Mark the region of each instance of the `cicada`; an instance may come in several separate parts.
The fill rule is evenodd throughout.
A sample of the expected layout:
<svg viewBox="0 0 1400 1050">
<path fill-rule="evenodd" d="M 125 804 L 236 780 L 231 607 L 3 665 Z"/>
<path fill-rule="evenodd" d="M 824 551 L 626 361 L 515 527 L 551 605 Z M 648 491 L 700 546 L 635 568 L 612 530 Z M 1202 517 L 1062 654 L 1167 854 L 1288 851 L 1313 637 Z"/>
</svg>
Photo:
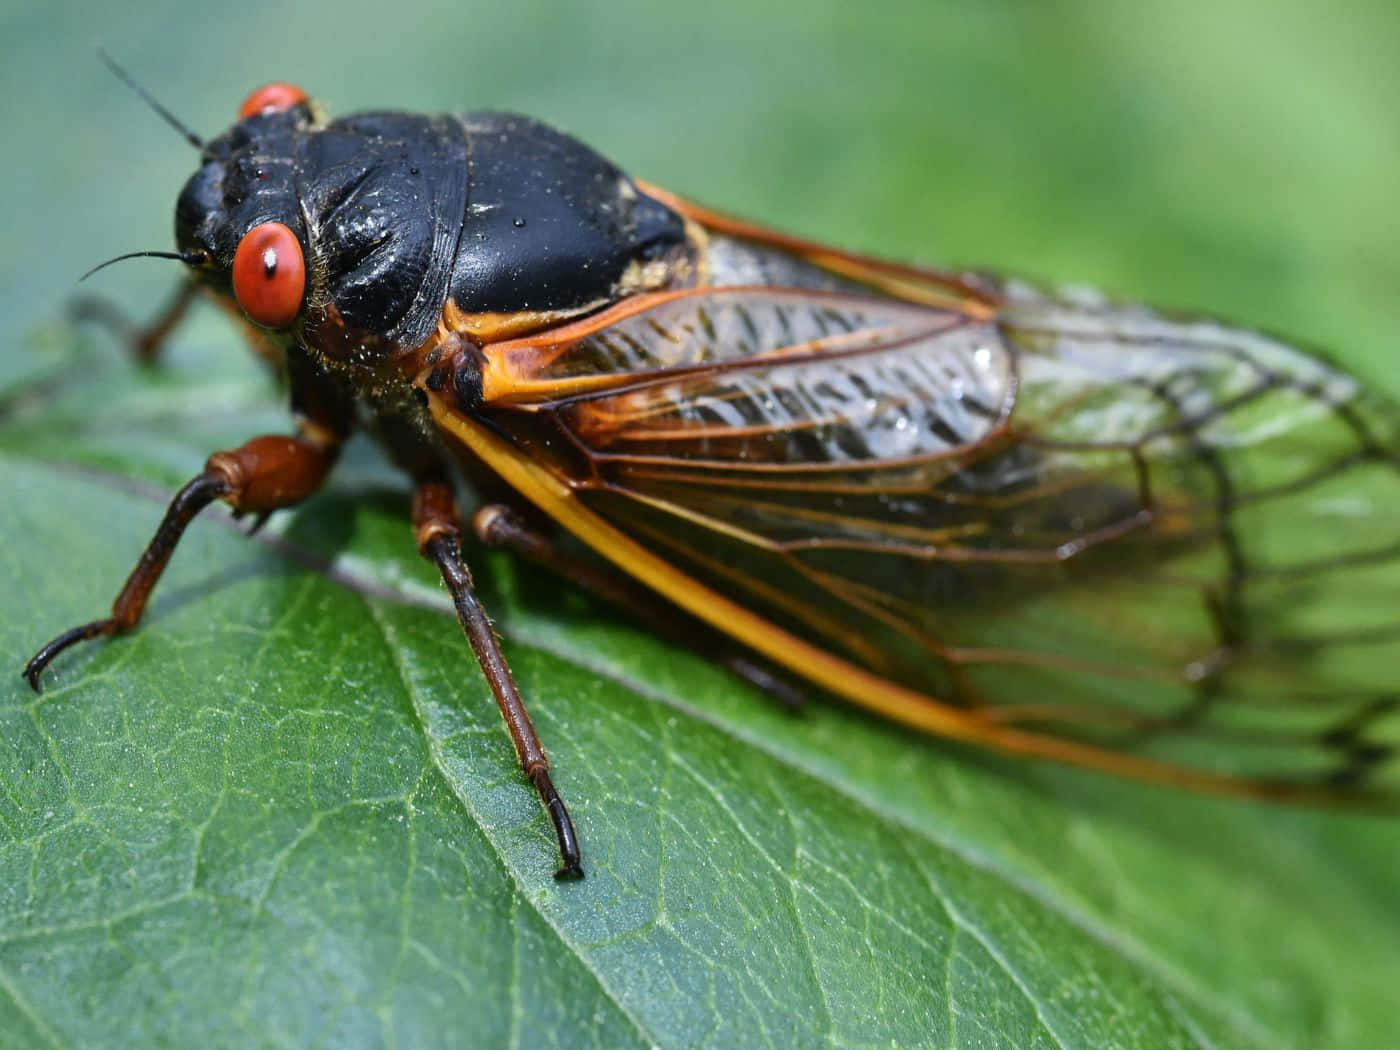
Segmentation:
<svg viewBox="0 0 1400 1050">
<path fill-rule="evenodd" d="M 554 824 L 565 877 L 582 874 L 579 840 L 465 564 L 454 480 L 460 469 L 492 500 L 468 519 L 480 538 L 550 563 L 653 621 L 722 637 L 758 681 L 797 680 L 910 727 L 997 750 L 1177 785 L 1256 796 L 1318 800 L 1392 798 L 1400 658 L 1400 412 L 1324 357 L 1234 326 L 991 277 L 892 264 L 772 232 L 713 212 L 630 176 L 581 142 L 530 118 L 490 111 L 434 116 L 378 111 L 331 120 L 297 88 L 276 83 L 251 94 L 230 130 L 207 142 L 186 131 L 201 159 L 176 203 L 175 236 L 188 281 L 144 344 L 163 338 L 195 290 L 213 294 L 248 320 L 288 381 L 295 427 L 216 454 L 178 493 L 107 617 L 66 632 L 42 648 L 24 670 L 31 683 L 70 644 L 133 629 L 187 523 L 212 501 L 258 517 L 302 502 L 322 485 L 350 432 L 367 427 L 412 480 L 416 546 L 440 571 L 529 778 Z"/>
</svg>

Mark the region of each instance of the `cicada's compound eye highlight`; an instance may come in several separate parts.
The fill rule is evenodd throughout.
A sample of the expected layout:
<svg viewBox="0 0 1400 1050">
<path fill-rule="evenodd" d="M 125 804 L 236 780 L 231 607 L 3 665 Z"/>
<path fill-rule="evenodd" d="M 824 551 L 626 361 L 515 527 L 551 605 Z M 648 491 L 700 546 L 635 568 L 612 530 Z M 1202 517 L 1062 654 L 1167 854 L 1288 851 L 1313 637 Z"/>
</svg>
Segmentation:
<svg viewBox="0 0 1400 1050">
<path fill-rule="evenodd" d="M 308 101 L 308 96 L 303 90 L 292 84 L 284 82 L 272 82 L 259 87 L 249 94 L 242 103 L 238 111 L 238 116 L 240 120 L 259 115 L 284 112 Z"/>
<path fill-rule="evenodd" d="M 300 311 L 306 283 L 305 261 L 299 241 L 290 228 L 279 222 L 266 222 L 253 227 L 241 239 L 235 253 L 232 270 L 232 282 L 235 298 L 249 319 L 259 325 L 270 328 L 285 328 L 293 322 Z"/>
</svg>

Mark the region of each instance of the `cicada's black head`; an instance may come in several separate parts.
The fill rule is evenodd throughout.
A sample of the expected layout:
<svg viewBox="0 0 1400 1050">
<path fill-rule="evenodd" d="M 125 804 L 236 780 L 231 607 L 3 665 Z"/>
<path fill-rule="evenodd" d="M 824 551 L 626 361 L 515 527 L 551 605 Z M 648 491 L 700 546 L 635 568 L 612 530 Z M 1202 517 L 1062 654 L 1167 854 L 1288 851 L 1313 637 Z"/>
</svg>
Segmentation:
<svg viewBox="0 0 1400 1050">
<path fill-rule="evenodd" d="M 203 146 L 203 166 L 188 180 L 177 201 L 175 221 L 176 241 L 181 253 L 197 261 L 196 271 L 217 290 L 232 296 L 251 320 L 269 329 L 290 329 L 302 315 L 310 290 L 310 240 L 298 199 L 297 161 L 301 143 L 318 120 L 311 104 L 300 90 L 286 84 L 271 84 L 251 94 L 240 109 L 240 119 L 227 131 Z"/>
</svg>

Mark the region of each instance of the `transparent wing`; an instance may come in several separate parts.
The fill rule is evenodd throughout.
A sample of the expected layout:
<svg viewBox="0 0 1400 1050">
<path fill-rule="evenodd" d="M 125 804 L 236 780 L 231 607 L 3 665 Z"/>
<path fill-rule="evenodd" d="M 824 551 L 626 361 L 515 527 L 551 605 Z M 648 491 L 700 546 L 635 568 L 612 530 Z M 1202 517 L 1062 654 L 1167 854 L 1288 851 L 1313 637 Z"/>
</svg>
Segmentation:
<svg viewBox="0 0 1400 1050">
<path fill-rule="evenodd" d="M 759 288 L 710 288 L 641 298 L 557 332 L 487 348 L 488 421 L 525 455 L 548 465 L 590 509 L 719 593 L 738 596 L 772 622 L 890 680 L 997 724 L 1270 781 L 1390 787 L 1400 722 L 1400 415 L 1340 369 L 1281 342 L 1213 322 L 1171 319 L 1142 308 L 1051 300 L 1022 289 L 944 309 L 880 297 Z"/>
</svg>

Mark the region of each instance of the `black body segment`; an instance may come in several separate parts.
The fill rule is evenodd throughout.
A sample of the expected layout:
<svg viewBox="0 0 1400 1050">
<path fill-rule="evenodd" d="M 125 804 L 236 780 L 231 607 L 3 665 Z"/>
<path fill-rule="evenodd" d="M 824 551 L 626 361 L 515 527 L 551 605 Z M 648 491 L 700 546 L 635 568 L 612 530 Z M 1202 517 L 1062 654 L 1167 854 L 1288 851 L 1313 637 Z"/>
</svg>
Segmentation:
<svg viewBox="0 0 1400 1050">
<path fill-rule="evenodd" d="M 630 264 L 651 261 L 685 245 L 684 223 L 673 211 L 638 192 L 631 179 L 610 162 L 575 139 L 534 120 L 510 114 L 470 112 L 461 118 L 471 145 L 471 197 L 452 283 L 451 296 L 461 310 L 473 313 L 568 309 L 608 299 Z"/>
<path fill-rule="evenodd" d="M 309 239 L 323 282 L 319 291 L 352 330 L 371 333 L 396 345 L 417 345 L 433 331 L 446 296 L 468 198 L 468 144 L 459 121 L 449 116 L 431 117 L 397 113 L 355 115 L 301 137 L 295 189 L 310 223 Z"/>
</svg>

